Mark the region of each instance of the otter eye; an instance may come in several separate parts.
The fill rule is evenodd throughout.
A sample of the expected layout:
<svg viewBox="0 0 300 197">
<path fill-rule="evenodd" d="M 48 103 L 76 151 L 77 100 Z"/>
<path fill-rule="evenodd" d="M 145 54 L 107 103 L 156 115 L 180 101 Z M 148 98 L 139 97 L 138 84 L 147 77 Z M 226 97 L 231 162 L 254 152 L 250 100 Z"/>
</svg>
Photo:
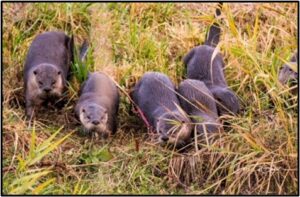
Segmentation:
<svg viewBox="0 0 300 197">
<path fill-rule="evenodd" d="M 38 81 L 39 85 L 43 85 L 43 82 L 42 81 Z"/>
<path fill-rule="evenodd" d="M 85 113 L 85 109 L 82 109 L 82 112 Z"/>
<path fill-rule="evenodd" d="M 90 116 L 87 116 L 87 119 L 90 119 Z"/>
<path fill-rule="evenodd" d="M 33 71 L 34 75 L 37 75 L 37 71 L 35 71 L 37 70 Z"/>
<path fill-rule="evenodd" d="M 62 74 L 61 73 L 61 71 L 58 71 L 58 75 Z"/>
<path fill-rule="evenodd" d="M 57 82 L 55 81 L 54 81 L 50 84 L 53 85 Z"/>
</svg>

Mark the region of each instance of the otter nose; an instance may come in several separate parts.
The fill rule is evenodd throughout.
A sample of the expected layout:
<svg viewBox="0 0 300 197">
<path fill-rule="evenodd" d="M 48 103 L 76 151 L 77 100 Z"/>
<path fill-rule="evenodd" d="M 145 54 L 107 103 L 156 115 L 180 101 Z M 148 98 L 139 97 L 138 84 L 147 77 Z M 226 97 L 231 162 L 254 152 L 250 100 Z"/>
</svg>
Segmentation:
<svg viewBox="0 0 300 197">
<path fill-rule="evenodd" d="M 95 125 L 98 125 L 100 122 L 98 120 L 94 120 L 91 122 Z"/>
<path fill-rule="evenodd" d="M 161 139 L 165 142 L 169 140 L 169 137 L 167 136 L 162 136 Z"/>
<path fill-rule="evenodd" d="M 42 90 L 44 90 L 44 92 L 48 93 L 52 90 L 51 89 L 50 87 L 46 87 Z"/>
</svg>

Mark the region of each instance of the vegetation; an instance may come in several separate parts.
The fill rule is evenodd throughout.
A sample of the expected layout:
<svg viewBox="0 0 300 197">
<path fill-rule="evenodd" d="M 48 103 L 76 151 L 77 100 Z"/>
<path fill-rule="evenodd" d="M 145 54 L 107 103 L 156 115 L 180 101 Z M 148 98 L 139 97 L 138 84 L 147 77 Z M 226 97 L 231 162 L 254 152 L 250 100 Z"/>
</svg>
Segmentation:
<svg viewBox="0 0 300 197">
<path fill-rule="evenodd" d="M 3 194 L 294 194 L 298 192 L 297 134 L 298 112 L 297 95 L 292 95 L 287 87 L 278 83 L 278 71 L 297 48 L 297 3 L 224 3 L 221 18 L 216 21 L 220 23 L 222 34 L 218 48 L 224 56 L 226 64 L 224 71 L 229 86 L 240 98 L 242 111 L 239 116 L 220 118 L 228 123 L 224 125 L 224 132 L 207 137 L 204 141 L 198 141 L 200 145 L 184 153 L 180 153 L 155 145 L 141 119 L 131 113 L 131 104 L 127 96 L 134 83 L 147 71 L 159 71 L 168 75 L 177 85 L 185 76 L 185 67 L 181 59 L 191 48 L 204 42 L 206 30 L 215 21 L 214 14 L 217 4 L 209 3 L 18 3 L 3 3 L 3 77 L 2 118 L 3 124 L 2 159 L 2 174 Z M 73 66 L 74 76 L 70 82 L 67 98 L 68 102 L 63 109 L 42 109 L 35 121 L 30 125 L 25 119 L 23 89 L 23 66 L 28 48 L 36 35 L 49 30 L 63 30 L 69 35 L 73 34 L 78 48 L 85 38 L 91 42 L 91 53 L 87 58 L 87 69 L 106 72 L 118 82 L 122 98 L 120 105 L 118 130 L 114 137 L 106 141 L 94 141 L 83 134 L 74 116 L 73 108 L 76 102 L 80 85 L 86 74 L 77 60 Z"/>
</svg>

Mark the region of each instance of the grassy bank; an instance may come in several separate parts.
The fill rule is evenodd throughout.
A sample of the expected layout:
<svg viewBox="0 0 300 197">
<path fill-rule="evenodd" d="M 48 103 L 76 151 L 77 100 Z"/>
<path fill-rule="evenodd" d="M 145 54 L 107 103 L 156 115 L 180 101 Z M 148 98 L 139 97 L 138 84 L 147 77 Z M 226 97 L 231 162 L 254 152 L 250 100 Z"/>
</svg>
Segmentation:
<svg viewBox="0 0 300 197">
<path fill-rule="evenodd" d="M 35 36 L 42 32 L 50 30 L 63 30 L 69 35 L 74 34 L 77 46 L 87 37 L 91 42 L 92 55 L 88 57 L 92 70 L 102 70 L 115 79 L 124 92 L 128 92 L 145 71 L 159 71 L 165 73 L 177 84 L 185 77 L 185 68 L 181 59 L 194 46 L 203 43 L 207 29 L 214 21 L 214 11 L 217 4 L 195 3 L 152 3 L 112 3 L 106 4 L 84 3 L 64 3 L 60 4 L 34 3 L 3 3 L 3 32 L 2 36 L 3 64 L 3 87 L 2 116 L 3 130 L 2 135 L 3 193 L 18 194 L 192 194 L 294 194 L 298 192 L 297 148 L 297 126 L 298 114 L 297 96 L 291 95 L 287 88 L 278 82 L 278 73 L 281 66 L 297 48 L 297 3 L 254 3 L 244 4 L 224 3 L 220 25 L 222 32 L 219 47 L 226 64 L 224 71 L 226 79 L 230 87 L 239 97 L 241 104 L 241 115 L 227 119 L 231 127 L 225 127 L 226 132 L 212 136 L 213 140 L 202 142 L 201 149 L 180 154 L 156 145 L 151 141 L 141 120 L 131 113 L 131 105 L 125 94 L 121 94 L 118 131 L 113 138 L 107 141 L 94 141 L 83 135 L 75 119 L 73 110 L 80 84 L 74 76 L 71 82 L 68 93 L 68 102 L 62 110 L 43 110 L 33 124 L 29 125 L 24 116 L 23 80 L 22 73 L 27 50 Z"/>
</svg>

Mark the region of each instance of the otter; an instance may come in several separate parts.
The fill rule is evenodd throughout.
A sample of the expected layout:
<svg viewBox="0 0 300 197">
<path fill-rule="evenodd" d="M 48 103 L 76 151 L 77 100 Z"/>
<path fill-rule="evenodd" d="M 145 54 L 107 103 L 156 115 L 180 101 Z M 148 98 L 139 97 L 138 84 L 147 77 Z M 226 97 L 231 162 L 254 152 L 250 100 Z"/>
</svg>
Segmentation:
<svg viewBox="0 0 300 197">
<path fill-rule="evenodd" d="M 146 72 L 142 77 L 137 83 L 134 88 L 131 94 L 133 100 L 143 113 L 151 126 L 158 133 L 159 137 L 159 141 L 161 145 L 169 145 L 176 148 L 181 148 L 189 142 L 191 134 L 191 121 L 184 112 L 185 111 L 179 109 L 180 104 L 178 99 L 176 95 L 175 87 L 171 80 L 165 75 L 161 73 L 157 72 Z"/>
<path fill-rule="evenodd" d="M 206 86 L 210 90 L 217 102 L 218 115 L 232 114 L 235 115 L 239 112 L 239 102 L 237 96 L 229 89 L 223 73 L 224 62 L 221 54 L 217 52 L 214 58 L 213 56 L 216 44 L 218 44 L 220 35 L 219 25 L 215 23 L 210 29 L 207 38 L 204 45 L 201 45 L 194 48 L 186 55 L 184 56 L 183 61 L 186 66 L 187 64 L 187 78 L 192 79 L 203 81 Z M 217 11 L 217 15 L 220 15 L 220 11 L 218 7 Z"/>
<path fill-rule="evenodd" d="M 88 74 L 88 78 L 82 85 L 80 92 L 80 97 L 76 105 L 75 110 L 76 117 L 79 119 L 84 128 L 87 133 L 98 135 L 105 138 L 116 132 L 117 124 L 117 116 L 119 105 L 119 93 L 117 88 L 112 79 L 105 74 L 100 72 L 94 72 Z"/>
<path fill-rule="evenodd" d="M 289 84 L 290 86 L 294 86 L 298 84 L 298 73 L 291 69 L 289 65 L 285 64 L 281 67 L 279 74 L 278 79 L 279 80 L 281 84 Z M 294 63 L 298 64 L 298 59 L 297 61 L 298 55 L 298 51 L 294 53 L 290 60 L 290 63 Z M 291 92 L 294 94 L 297 93 L 297 89 L 295 89 Z"/>
<path fill-rule="evenodd" d="M 204 82 L 213 95 L 217 102 L 218 113 L 220 116 L 226 114 L 237 114 L 239 111 L 239 103 L 238 99 L 234 93 L 229 89 L 224 77 L 223 70 L 224 64 L 222 56 L 218 53 L 215 58 L 211 62 L 212 56 L 214 52 L 214 48 L 206 45 L 202 45 L 194 48 L 187 55 L 184 59 L 184 62 L 187 66 L 187 78 L 199 80 Z"/>
<path fill-rule="evenodd" d="M 44 32 L 46 33 L 39 34 L 33 41 L 30 47 L 26 58 L 24 70 L 24 88 L 26 107 L 25 113 L 28 118 L 34 116 L 34 109 L 44 104 L 49 102 L 53 103 L 59 100 L 59 99 L 65 91 L 67 79 L 70 73 L 70 66 L 73 59 L 73 37 L 71 38 L 62 32 Z"/>
<path fill-rule="evenodd" d="M 190 116 L 194 124 L 196 124 L 195 129 L 198 134 L 203 134 L 205 131 L 209 133 L 215 132 L 220 130 L 221 126 L 217 119 L 218 119 L 218 114 L 216 104 L 213 95 L 202 81 L 190 79 L 186 79 L 180 83 L 177 90 L 179 94 L 179 99 L 181 106 L 185 112 L 187 112 Z"/>
</svg>

